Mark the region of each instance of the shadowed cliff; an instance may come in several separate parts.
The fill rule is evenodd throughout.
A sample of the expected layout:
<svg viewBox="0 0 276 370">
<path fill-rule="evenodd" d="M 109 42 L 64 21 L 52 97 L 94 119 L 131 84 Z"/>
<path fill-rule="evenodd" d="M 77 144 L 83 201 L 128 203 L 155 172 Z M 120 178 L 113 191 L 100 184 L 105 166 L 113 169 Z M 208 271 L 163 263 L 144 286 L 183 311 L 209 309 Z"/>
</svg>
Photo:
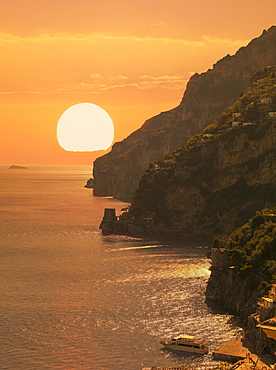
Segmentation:
<svg viewBox="0 0 276 370">
<path fill-rule="evenodd" d="M 257 211 L 266 207 L 274 207 L 276 203 L 276 93 L 276 67 L 271 66 L 258 71 L 252 78 L 250 87 L 241 92 L 240 96 L 234 104 L 203 130 L 201 134 L 197 134 L 188 140 L 187 145 L 174 151 L 173 155 L 167 155 L 150 165 L 143 175 L 134 194 L 129 212 L 124 213 L 117 225 L 119 230 L 137 233 L 154 233 L 177 234 L 196 236 L 211 236 L 228 234 L 246 221 Z"/>
<path fill-rule="evenodd" d="M 93 175 L 94 179 L 94 196 L 111 196 L 126 201 L 130 201 L 134 191 L 137 187 L 141 176 L 150 163 L 184 145 L 189 138 L 199 132 L 224 111 L 226 107 L 232 105 L 239 95 L 240 91 L 248 87 L 250 77 L 260 68 L 276 64 L 276 29 L 274 25 L 257 38 L 252 40 L 247 46 L 239 49 L 234 56 L 227 56 L 216 63 L 213 68 L 202 74 L 195 74 L 188 83 L 182 100 L 179 106 L 169 111 L 160 114 L 146 121 L 142 127 L 120 142 L 114 144 L 110 153 L 97 159 L 94 163 Z"/>
<path fill-rule="evenodd" d="M 248 222 L 237 229 L 225 240 L 213 239 L 213 249 L 207 253 L 212 262 L 211 273 L 206 289 L 206 295 L 207 301 L 213 300 L 222 305 L 228 310 L 236 312 L 245 324 L 245 337 L 243 341 L 244 345 L 253 352 L 259 354 L 265 352 L 274 355 L 276 348 L 276 342 L 271 333 L 261 329 L 261 324 L 275 327 L 276 319 L 276 311 L 275 304 L 276 298 L 275 291 L 276 287 L 275 283 L 276 279 L 276 252 L 275 248 L 276 222 L 276 208 L 272 209 L 266 209 L 256 213 Z"/>
</svg>

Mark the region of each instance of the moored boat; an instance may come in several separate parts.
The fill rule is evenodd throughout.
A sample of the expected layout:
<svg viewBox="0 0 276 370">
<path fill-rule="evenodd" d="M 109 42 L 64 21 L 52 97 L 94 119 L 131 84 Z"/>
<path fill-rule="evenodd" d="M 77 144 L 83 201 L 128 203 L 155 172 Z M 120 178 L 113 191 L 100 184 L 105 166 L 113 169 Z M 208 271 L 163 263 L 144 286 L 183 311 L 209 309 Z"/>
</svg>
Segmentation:
<svg viewBox="0 0 276 370">
<path fill-rule="evenodd" d="M 186 335 L 179 335 L 181 336 L 174 337 L 168 340 L 160 340 L 159 342 L 165 347 L 172 350 L 188 352 L 200 354 L 204 354 L 208 353 L 208 349 L 204 342 L 200 340 L 196 340 L 194 336 Z"/>
</svg>

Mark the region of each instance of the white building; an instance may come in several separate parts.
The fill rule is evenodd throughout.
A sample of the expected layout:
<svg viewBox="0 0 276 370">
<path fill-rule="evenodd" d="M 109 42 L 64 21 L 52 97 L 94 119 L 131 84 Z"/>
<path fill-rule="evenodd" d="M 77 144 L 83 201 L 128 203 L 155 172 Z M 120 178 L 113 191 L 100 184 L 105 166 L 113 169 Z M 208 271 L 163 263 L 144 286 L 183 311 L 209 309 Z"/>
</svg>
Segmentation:
<svg viewBox="0 0 276 370">
<path fill-rule="evenodd" d="M 272 101 L 273 100 L 269 97 L 264 97 L 266 98 L 262 98 L 261 101 L 262 104 L 270 104 Z"/>
</svg>

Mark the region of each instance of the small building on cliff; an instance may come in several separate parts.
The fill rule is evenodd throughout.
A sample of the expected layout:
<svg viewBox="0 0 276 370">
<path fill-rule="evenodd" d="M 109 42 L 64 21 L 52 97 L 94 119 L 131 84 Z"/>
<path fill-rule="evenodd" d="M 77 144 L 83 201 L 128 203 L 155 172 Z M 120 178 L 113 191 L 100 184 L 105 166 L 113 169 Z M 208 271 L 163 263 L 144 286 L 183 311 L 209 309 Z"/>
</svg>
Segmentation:
<svg viewBox="0 0 276 370">
<path fill-rule="evenodd" d="M 232 116 L 232 120 L 233 122 L 237 120 L 236 119 L 240 117 L 241 115 L 241 113 L 239 112 L 235 112 L 237 113 L 233 113 Z"/>
<path fill-rule="evenodd" d="M 258 307 L 257 314 L 258 312 L 260 318 L 260 322 L 262 322 L 272 317 L 276 316 L 276 284 L 272 284 L 271 290 L 270 291 L 267 297 L 261 297 L 259 301 L 258 302 Z"/>
<path fill-rule="evenodd" d="M 272 99 L 269 97 L 265 97 L 261 99 L 261 104 L 271 104 L 272 103 Z"/>
<path fill-rule="evenodd" d="M 258 327 L 262 329 L 262 330 L 266 335 L 269 338 L 276 340 L 276 317 L 274 317 L 272 318 L 267 320 L 256 326 Z"/>
<path fill-rule="evenodd" d="M 134 216 L 129 215 L 128 211 L 123 212 L 120 216 L 116 216 L 116 213 L 114 208 L 111 209 L 107 208 L 104 211 L 104 216 L 99 227 L 103 233 L 107 234 L 116 233 L 114 234 L 127 233 L 145 233 L 145 232 L 149 233 L 152 231 L 153 219 L 152 217 L 145 217 L 142 219 L 137 220 Z"/>
<path fill-rule="evenodd" d="M 104 212 L 104 216 L 99 227 L 105 233 L 111 233 L 113 232 L 117 229 L 118 219 L 116 215 L 116 213 L 115 208 L 105 208 Z"/>
</svg>

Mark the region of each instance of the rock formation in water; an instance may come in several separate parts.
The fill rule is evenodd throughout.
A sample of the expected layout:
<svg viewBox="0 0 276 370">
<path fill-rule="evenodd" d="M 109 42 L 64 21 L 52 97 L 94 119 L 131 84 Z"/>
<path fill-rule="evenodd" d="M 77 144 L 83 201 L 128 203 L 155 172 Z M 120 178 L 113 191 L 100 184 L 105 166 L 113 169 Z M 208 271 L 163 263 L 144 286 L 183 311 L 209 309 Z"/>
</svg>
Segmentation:
<svg viewBox="0 0 276 370">
<path fill-rule="evenodd" d="M 130 201 L 134 190 L 138 185 L 141 176 L 150 163 L 184 145 L 189 138 L 200 131 L 219 115 L 238 98 L 240 91 L 248 87 L 250 78 L 258 69 L 276 64 L 276 26 L 272 26 L 259 37 L 251 41 L 247 46 L 240 48 L 234 56 L 228 55 L 216 63 L 213 68 L 204 73 L 193 75 L 188 83 L 182 100 L 179 106 L 169 111 L 161 113 L 145 122 L 143 126 L 124 140 L 113 145 L 111 152 L 97 159 L 94 163 L 93 175 L 94 179 L 94 196 L 113 196 L 121 200 Z"/>
<path fill-rule="evenodd" d="M 94 180 L 93 178 L 89 178 L 91 179 L 87 180 L 87 182 L 85 186 L 83 187 L 88 188 L 93 188 Z"/>
<path fill-rule="evenodd" d="M 251 81 L 251 86 L 240 94 L 239 99 L 220 116 L 204 129 L 202 133 L 196 135 L 189 140 L 186 146 L 178 149 L 171 156 L 167 155 L 148 167 L 141 179 L 138 187 L 135 192 L 129 211 L 124 213 L 118 223 L 119 231 L 176 234 L 205 237 L 228 234 L 248 220 L 257 211 L 267 207 L 275 207 L 276 201 L 276 67 L 266 67 L 255 74 Z"/>
</svg>

